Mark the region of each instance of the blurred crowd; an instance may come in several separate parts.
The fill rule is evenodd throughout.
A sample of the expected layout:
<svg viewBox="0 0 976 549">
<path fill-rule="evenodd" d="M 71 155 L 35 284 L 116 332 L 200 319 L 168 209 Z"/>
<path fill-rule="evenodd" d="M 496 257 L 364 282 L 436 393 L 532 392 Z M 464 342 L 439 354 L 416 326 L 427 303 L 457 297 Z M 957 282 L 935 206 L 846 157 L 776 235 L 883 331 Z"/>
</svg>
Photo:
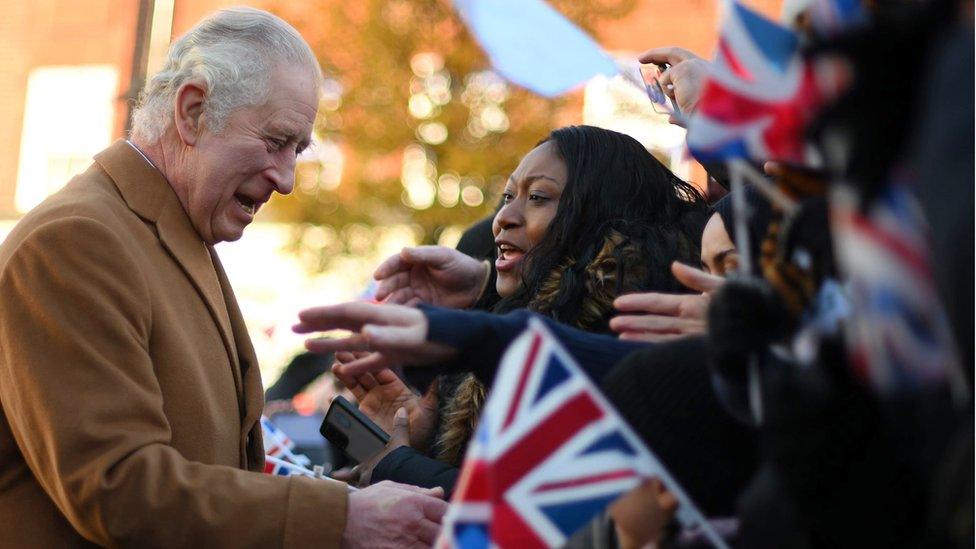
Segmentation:
<svg viewBox="0 0 976 549">
<path fill-rule="evenodd" d="M 752 175 L 744 186 L 723 197 L 706 197 L 668 171 L 633 139 L 609 130 L 583 126 L 556 129 L 525 157 L 509 178 L 495 216 L 469 228 L 456 250 L 438 247 L 408 248 L 376 269 L 381 305 L 353 303 L 304 311 L 298 330 L 352 329 L 350 338 L 308 340 L 312 352 L 337 352 L 332 372 L 374 421 L 392 431 L 397 407 L 407 409 L 410 436 L 395 438 L 380 455 L 339 476 L 366 484 L 386 479 L 452 491 L 503 349 L 529 316 L 545 316 L 582 366 L 732 544 L 747 547 L 868 546 L 964 546 L 972 543 L 972 346 L 973 152 L 972 4 L 968 2 L 872 2 L 848 25 L 817 23 L 817 2 L 786 2 L 783 18 L 801 38 L 804 59 L 842 66 L 844 83 L 802 128 L 807 160 L 750 157 Z M 668 526 L 676 510 L 665 487 L 649 481 L 572 539 L 571 546 L 695 546 L 698 541 Z M 671 122 L 685 124 L 700 106 L 713 64 L 678 46 L 645 51 L 639 62 L 660 66 L 659 84 L 675 104 Z M 890 245 L 928 279 L 895 280 L 884 258 Z M 705 157 L 709 176 L 728 191 L 734 165 Z"/>
</svg>

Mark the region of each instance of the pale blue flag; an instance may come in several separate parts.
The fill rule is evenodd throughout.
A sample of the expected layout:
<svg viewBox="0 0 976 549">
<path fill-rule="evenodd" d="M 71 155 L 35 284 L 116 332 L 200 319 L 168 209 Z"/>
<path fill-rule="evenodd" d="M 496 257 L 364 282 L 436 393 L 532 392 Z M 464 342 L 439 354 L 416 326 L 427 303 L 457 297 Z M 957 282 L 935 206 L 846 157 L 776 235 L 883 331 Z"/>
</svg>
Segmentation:
<svg viewBox="0 0 976 549">
<path fill-rule="evenodd" d="M 510 81 L 541 95 L 551 97 L 567 92 L 599 74 L 613 76 L 619 72 L 617 65 L 599 46 L 594 40 L 542 0 L 454 0 L 457 10 L 492 62 L 494 70 Z"/>
</svg>

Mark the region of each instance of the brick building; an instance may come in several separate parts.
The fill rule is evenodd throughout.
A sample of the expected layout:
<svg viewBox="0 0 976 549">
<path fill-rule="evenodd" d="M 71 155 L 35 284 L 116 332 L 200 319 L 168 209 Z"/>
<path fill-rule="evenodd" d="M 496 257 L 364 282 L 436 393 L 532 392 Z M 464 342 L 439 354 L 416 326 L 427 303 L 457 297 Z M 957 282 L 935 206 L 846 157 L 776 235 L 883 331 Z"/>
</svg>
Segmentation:
<svg viewBox="0 0 976 549">
<path fill-rule="evenodd" d="M 139 74 L 157 68 L 171 36 L 179 35 L 202 17 L 217 8 L 242 3 L 234 0 L 38 0 L 30 2 L 3 2 L 0 9 L 0 109 L 0 219 L 14 220 L 90 163 L 90 156 L 124 133 L 129 102 L 140 85 Z M 715 45 L 718 10 L 717 0 L 638 0 L 638 6 L 627 18 L 599 28 L 599 40 L 609 51 L 631 54 L 656 45 L 681 44 L 707 57 Z M 749 3 L 774 16 L 781 0 L 754 0 Z M 567 122 L 582 122 L 582 113 L 569 113 Z M 245 3 L 261 7 L 271 4 L 271 0 L 253 0 Z M 138 33 L 141 24 L 146 31 Z"/>
</svg>

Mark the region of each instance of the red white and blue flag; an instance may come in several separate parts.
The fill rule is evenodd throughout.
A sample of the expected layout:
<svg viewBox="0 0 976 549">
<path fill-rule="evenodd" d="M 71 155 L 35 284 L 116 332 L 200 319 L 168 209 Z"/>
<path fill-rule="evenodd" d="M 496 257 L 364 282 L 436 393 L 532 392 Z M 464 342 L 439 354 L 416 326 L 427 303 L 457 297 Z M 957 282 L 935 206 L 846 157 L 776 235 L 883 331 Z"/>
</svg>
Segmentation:
<svg viewBox="0 0 976 549">
<path fill-rule="evenodd" d="M 951 383 L 957 401 L 967 400 L 968 393 L 948 321 L 937 292 L 929 254 L 928 226 L 918 205 L 905 183 L 896 183 L 891 185 L 863 212 L 852 189 L 840 185 L 831 192 L 831 214 L 835 245 L 841 268 L 847 278 L 852 311 L 848 324 L 847 340 L 851 363 L 860 379 L 884 396 L 895 396 Z"/>
<path fill-rule="evenodd" d="M 473 441 L 470 445 L 437 545 L 442 548 L 538 548 L 559 546 L 620 496 L 638 486 L 645 479 L 657 477 L 679 502 L 676 516 L 685 526 L 696 527 L 719 548 L 725 545 L 659 460 L 646 448 L 541 322 L 533 318 L 525 332 L 512 343 L 504 356 Z"/>
<path fill-rule="evenodd" d="M 809 9 L 811 26 L 816 34 L 825 37 L 830 37 L 841 33 L 866 21 L 867 16 L 861 0 L 814 0 L 810 5 Z"/>
<path fill-rule="evenodd" d="M 262 415 L 261 422 L 265 455 L 284 460 L 305 467 L 310 466 L 311 462 L 307 456 L 294 453 L 295 444 L 283 431 L 268 418 Z"/>
<path fill-rule="evenodd" d="M 296 475 L 305 476 L 313 478 L 318 478 L 314 471 L 308 469 L 284 459 L 266 455 L 265 462 L 264 473 L 273 475 L 286 476 Z"/>
<path fill-rule="evenodd" d="M 790 30 L 771 21 L 734 0 L 729 0 L 726 4 L 717 52 L 696 110 L 689 122 L 687 138 L 689 149 L 701 161 L 711 162 L 739 158 L 761 161 L 771 160 L 804 165 L 811 163 L 804 136 L 805 129 L 824 101 L 823 88 L 836 89 L 838 73 L 832 66 L 827 75 L 819 76 L 813 64 L 801 55 L 797 36 Z"/>
</svg>

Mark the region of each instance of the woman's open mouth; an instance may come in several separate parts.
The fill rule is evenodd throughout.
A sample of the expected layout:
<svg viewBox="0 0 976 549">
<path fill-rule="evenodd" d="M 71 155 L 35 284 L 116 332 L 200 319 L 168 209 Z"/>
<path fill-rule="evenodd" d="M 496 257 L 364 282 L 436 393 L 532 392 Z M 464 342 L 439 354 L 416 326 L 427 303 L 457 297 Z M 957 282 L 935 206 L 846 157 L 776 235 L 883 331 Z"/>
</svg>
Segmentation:
<svg viewBox="0 0 976 549">
<path fill-rule="evenodd" d="M 524 255 L 524 250 L 507 242 L 499 242 L 497 245 L 498 254 L 495 263 L 497 272 L 507 272 L 513 270 Z"/>
</svg>

